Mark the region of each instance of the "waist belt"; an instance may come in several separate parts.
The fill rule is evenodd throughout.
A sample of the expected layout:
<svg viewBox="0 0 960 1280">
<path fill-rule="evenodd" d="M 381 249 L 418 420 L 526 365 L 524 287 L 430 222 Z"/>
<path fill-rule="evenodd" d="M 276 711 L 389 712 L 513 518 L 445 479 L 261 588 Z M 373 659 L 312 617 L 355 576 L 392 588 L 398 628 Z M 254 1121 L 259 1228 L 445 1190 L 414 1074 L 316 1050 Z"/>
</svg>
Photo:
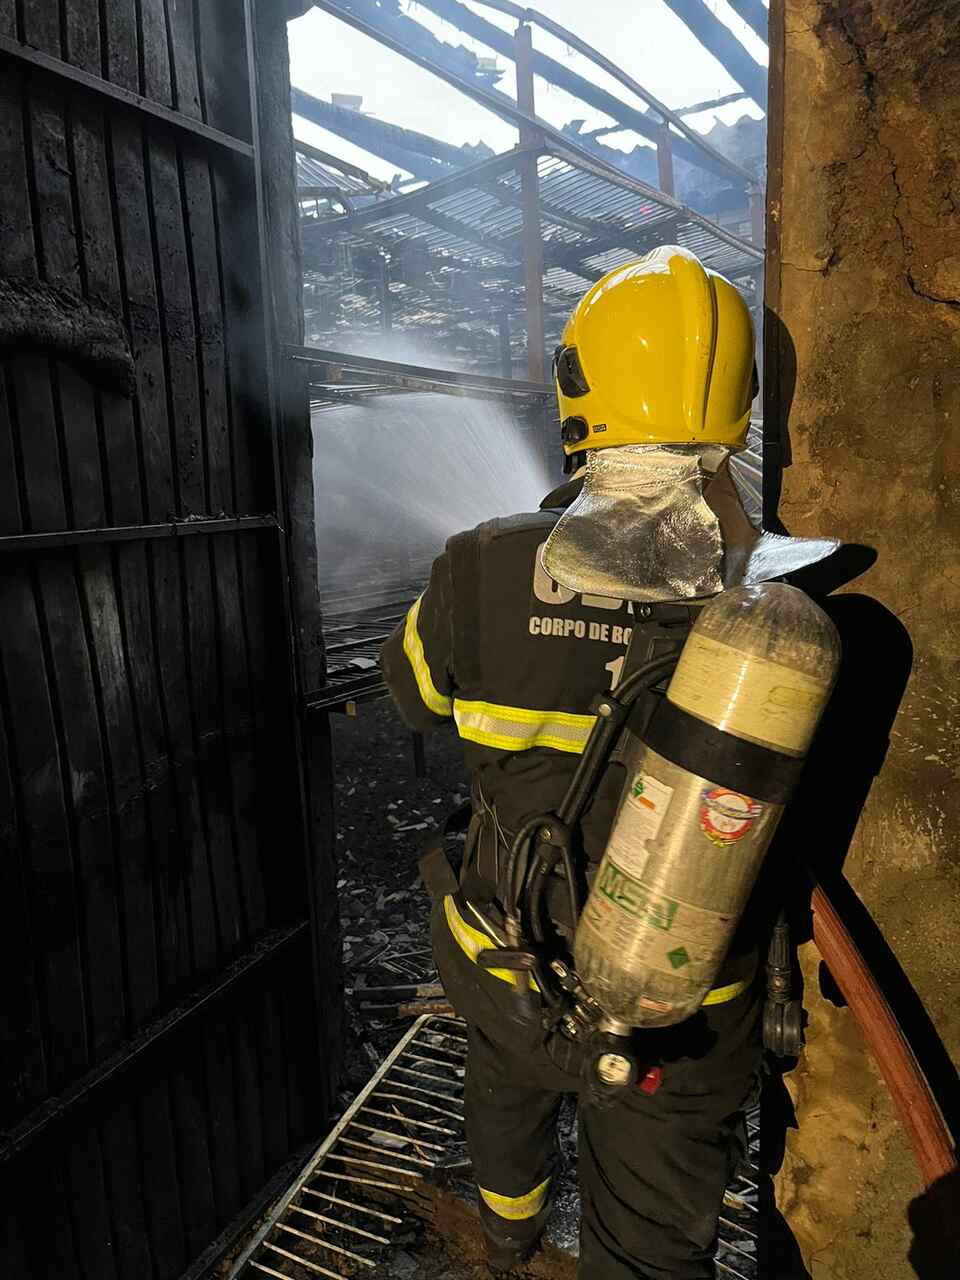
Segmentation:
<svg viewBox="0 0 960 1280">
<path fill-rule="evenodd" d="M 480 952 L 498 945 L 486 934 L 466 921 L 460 912 L 452 894 L 444 897 L 444 910 L 447 924 L 453 937 L 466 956 L 475 963 Z M 730 962 L 730 970 L 739 972 L 735 981 L 711 989 L 702 1002 L 703 1006 L 719 1005 L 734 1000 L 748 989 L 755 977 L 757 966 L 757 955 L 755 951 L 751 952 Z M 539 990 L 532 977 L 504 969 L 486 969 L 487 973 L 505 982 L 516 985 L 525 979 L 534 990 Z"/>
<path fill-rule="evenodd" d="M 466 956 L 475 963 L 480 952 L 498 946 L 491 938 L 479 929 L 467 923 L 461 914 L 452 895 L 447 895 L 444 899 L 444 909 L 446 921 L 452 936 Z M 499 979 L 515 986 L 526 980 L 532 989 L 539 990 L 533 977 L 504 969 L 488 969 L 486 972 Z"/>
</svg>

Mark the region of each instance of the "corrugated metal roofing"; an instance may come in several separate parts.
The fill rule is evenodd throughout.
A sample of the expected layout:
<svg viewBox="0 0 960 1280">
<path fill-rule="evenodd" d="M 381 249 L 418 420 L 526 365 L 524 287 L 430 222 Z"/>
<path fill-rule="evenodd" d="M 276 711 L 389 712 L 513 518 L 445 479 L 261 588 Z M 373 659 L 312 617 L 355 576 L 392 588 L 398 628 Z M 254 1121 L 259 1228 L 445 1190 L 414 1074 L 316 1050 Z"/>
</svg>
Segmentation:
<svg viewBox="0 0 960 1280">
<path fill-rule="evenodd" d="M 372 196 L 378 194 L 378 188 L 373 184 L 332 164 L 324 163 L 314 157 L 295 149 L 296 177 L 298 189 L 307 188 L 328 188 L 347 196 Z"/>
<path fill-rule="evenodd" d="M 482 368 L 498 360 L 497 325 L 509 316 L 510 342 L 518 343 L 525 328 L 520 161 L 531 149 L 519 149 L 484 160 L 413 191 L 359 200 L 346 193 L 347 212 L 319 206 L 301 219 L 305 277 L 305 310 L 312 341 L 336 347 L 338 334 L 377 328 L 416 332 L 422 338 L 484 351 Z M 680 243 L 698 254 L 706 265 L 741 283 L 752 306 L 757 298 L 755 284 L 762 269 L 762 251 L 645 184 L 557 148 L 536 150 L 544 257 L 544 318 L 548 349 L 554 345 L 575 300 L 602 274 L 662 243 Z M 309 170 L 311 186 L 326 165 Z"/>
<path fill-rule="evenodd" d="M 763 256 L 758 249 L 627 175 L 583 167 L 579 159 L 555 152 L 542 152 L 538 158 L 542 237 L 544 245 L 547 290 L 575 296 L 606 270 L 660 243 L 677 242 L 691 248 L 709 266 L 735 279 L 759 272 Z M 374 218 L 370 210 L 325 218 L 315 224 L 311 235 L 377 245 L 378 250 L 409 252 L 411 244 L 437 258 L 487 270 L 519 266 L 522 217 L 519 174 L 515 157 L 508 166 L 482 162 L 409 195 L 379 201 Z"/>
</svg>

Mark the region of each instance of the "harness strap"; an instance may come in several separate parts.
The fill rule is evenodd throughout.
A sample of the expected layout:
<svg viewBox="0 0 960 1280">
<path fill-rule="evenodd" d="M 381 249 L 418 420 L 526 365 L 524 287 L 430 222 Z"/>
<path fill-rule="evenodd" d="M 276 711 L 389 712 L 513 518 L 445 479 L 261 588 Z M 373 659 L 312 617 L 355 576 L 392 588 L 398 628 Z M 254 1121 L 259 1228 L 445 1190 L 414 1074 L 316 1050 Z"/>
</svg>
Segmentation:
<svg viewBox="0 0 960 1280">
<path fill-rule="evenodd" d="M 468 923 L 460 913 L 452 894 L 444 897 L 444 911 L 447 924 L 454 939 L 467 957 L 475 964 L 481 951 L 496 947 L 496 943 L 481 931 Z M 521 982 L 523 975 L 506 969 L 488 969 L 486 972 L 499 979 L 516 986 Z M 532 989 L 538 989 L 532 976 L 526 974 L 526 979 Z"/>
<path fill-rule="evenodd" d="M 467 922 L 461 914 L 452 895 L 444 897 L 445 917 L 452 936 L 466 956 L 475 964 L 480 952 L 498 945 L 484 933 Z M 752 952 L 743 958 L 742 968 L 745 972 L 737 980 L 712 989 L 704 999 L 703 1006 L 719 1005 L 732 1001 L 744 993 L 750 986 L 756 973 L 757 961 L 756 953 Z M 515 986 L 522 980 L 522 975 L 506 969 L 487 969 L 486 973 Z M 527 980 L 533 990 L 538 989 L 533 978 L 528 975 Z"/>
</svg>

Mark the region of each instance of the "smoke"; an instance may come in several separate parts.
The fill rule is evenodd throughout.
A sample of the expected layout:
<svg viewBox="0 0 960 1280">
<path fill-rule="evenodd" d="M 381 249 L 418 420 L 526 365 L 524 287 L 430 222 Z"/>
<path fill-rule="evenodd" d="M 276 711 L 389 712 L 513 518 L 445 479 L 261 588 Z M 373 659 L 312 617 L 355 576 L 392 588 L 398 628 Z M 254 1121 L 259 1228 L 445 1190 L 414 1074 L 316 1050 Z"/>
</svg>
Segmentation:
<svg viewBox="0 0 960 1280">
<path fill-rule="evenodd" d="M 381 578 L 424 578 L 430 562 L 452 534 L 492 518 L 537 509 L 543 496 L 558 481 L 545 462 L 534 428 L 519 424 L 506 408 L 495 402 L 426 393 L 374 396 L 362 403 L 314 410 L 312 417 L 319 583 L 364 584 Z"/>
<path fill-rule="evenodd" d="M 339 330 L 333 334 L 326 332 L 309 333 L 307 339 L 311 345 L 335 348 L 338 352 L 445 370 L 479 372 L 476 351 L 466 348 L 459 354 L 448 347 L 415 332 L 383 331 L 371 328 L 358 328 L 350 330 Z M 483 370 L 499 376 L 501 371 L 497 369 Z"/>
</svg>

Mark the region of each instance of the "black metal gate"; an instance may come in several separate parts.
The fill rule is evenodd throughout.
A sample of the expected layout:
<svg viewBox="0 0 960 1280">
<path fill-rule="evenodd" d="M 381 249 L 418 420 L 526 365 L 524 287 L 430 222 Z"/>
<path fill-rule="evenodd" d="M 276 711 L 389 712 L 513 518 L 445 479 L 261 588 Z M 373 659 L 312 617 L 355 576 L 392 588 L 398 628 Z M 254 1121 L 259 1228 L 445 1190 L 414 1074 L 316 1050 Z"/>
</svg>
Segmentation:
<svg viewBox="0 0 960 1280">
<path fill-rule="evenodd" d="M 159 1280 L 200 1273 L 220 1233 L 252 1211 L 329 1111 L 339 994 L 322 728 L 303 726 L 297 690 L 322 658 L 313 642 L 312 557 L 288 573 L 312 535 L 302 488 L 305 427 L 282 423 L 285 386 L 274 357 L 280 341 L 297 341 L 296 265 L 271 254 L 295 253 L 283 5 L 249 0 L 0 0 L 0 935 L 3 959 L 0 1016 L 0 1272 L 14 1280 Z"/>
</svg>

